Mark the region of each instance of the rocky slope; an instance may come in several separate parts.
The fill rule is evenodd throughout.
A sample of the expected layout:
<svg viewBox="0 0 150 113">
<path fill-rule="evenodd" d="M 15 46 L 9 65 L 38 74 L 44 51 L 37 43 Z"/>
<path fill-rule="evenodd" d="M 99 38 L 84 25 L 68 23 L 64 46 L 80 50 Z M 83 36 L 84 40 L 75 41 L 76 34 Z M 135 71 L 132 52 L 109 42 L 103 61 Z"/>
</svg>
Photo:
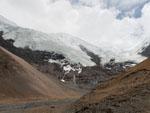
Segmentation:
<svg viewBox="0 0 150 113">
<path fill-rule="evenodd" d="M 47 76 L 38 71 L 29 64 L 22 59 L 11 53 L 6 50 L 0 46 L 0 103 L 16 102 L 33 100 L 48 99 L 54 100 L 57 99 L 61 99 L 74 98 L 79 97 L 80 93 L 73 90 L 65 87 L 56 80 L 55 80 L 49 76 Z"/>
<path fill-rule="evenodd" d="M 145 48 L 141 54 L 144 56 L 149 57 L 150 57 L 150 44 L 149 46 Z"/>
<path fill-rule="evenodd" d="M 71 109 L 66 112 L 75 113 L 149 113 L 150 111 L 150 64 L 150 59 L 145 60 L 145 61 L 130 69 L 126 72 L 119 75 L 113 79 L 102 83 L 100 84 L 88 94 L 87 94 L 84 96 L 78 101 L 73 105 L 72 105 Z"/>
</svg>

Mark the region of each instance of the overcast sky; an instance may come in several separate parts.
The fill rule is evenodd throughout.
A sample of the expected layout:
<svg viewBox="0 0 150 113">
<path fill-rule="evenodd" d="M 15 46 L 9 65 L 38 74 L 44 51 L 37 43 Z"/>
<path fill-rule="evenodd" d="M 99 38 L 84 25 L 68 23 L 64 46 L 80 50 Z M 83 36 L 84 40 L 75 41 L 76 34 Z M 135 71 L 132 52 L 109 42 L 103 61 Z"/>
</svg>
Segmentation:
<svg viewBox="0 0 150 113">
<path fill-rule="evenodd" d="M 112 47 L 117 50 L 124 51 L 131 50 L 137 46 L 139 46 L 142 41 L 146 40 L 150 40 L 150 5 L 149 0 L 0 0 L 0 14 L 16 23 L 20 26 L 34 29 L 48 33 L 55 33 L 62 32 L 71 34 L 102 48 L 104 47 L 108 48 Z"/>
</svg>

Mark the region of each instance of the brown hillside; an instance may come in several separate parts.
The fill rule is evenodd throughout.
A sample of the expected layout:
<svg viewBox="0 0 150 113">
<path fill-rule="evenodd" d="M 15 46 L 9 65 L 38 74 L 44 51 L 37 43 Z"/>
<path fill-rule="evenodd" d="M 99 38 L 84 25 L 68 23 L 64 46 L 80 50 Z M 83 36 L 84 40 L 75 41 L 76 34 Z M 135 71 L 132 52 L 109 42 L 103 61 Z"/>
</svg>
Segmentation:
<svg viewBox="0 0 150 113">
<path fill-rule="evenodd" d="M 63 87 L 63 86 L 58 83 L 60 82 L 55 82 L 48 77 L 49 76 L 44 75 L 38 71 L 29 64 L 20 58 L 11 53 L 4 49 L 5 48 L 0 47 L 0 103 L 5 102 L 11 102 L 25 100 L 31 100 L 44 98 L 51 99 L 59 99 L 74 98 L 79 97 L 79 94 L 74 91 L 71 90 Z"/>
<path fill-rule="evenodd" d="M 125 73 L 123 73 L 119 75 L 115 78 L 111 80 L 100 84 L 88 94 L 84 96 L 72 106 L 70 110 L 73 112 L 71 113 L 150 113 L 150 59 L 148 59 L 146 60 L 135 67 L 134 67 L 130 69 Z"/>
</svg>

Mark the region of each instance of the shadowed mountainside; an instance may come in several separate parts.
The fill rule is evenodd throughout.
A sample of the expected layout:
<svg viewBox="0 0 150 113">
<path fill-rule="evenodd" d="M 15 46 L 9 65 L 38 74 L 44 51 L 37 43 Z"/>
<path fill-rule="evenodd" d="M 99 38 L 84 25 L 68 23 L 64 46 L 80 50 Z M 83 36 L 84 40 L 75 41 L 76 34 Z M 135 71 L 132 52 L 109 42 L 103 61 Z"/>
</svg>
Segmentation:
<svg viewBox="0 0 150 113">
<path fill-rule="evenodd" d="M 141 53 L 143 56 L 150 57 L 150 44 L 148 47 L 144 49 L 142 53 Z"/>
</svg>

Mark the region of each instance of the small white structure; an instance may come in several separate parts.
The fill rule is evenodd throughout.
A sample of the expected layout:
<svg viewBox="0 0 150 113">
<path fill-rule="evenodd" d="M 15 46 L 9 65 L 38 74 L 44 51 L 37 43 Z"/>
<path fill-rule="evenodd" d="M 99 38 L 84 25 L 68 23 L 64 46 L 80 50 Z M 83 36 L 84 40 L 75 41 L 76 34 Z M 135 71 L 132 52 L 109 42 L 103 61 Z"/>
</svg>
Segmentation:
<svg viewBox="0 0 150 113">
<path fill-rule="evenodd" d="M 59 80 L 64 83 L 65 83 L 65 80 L 63 79 Z"/>
</svg>

